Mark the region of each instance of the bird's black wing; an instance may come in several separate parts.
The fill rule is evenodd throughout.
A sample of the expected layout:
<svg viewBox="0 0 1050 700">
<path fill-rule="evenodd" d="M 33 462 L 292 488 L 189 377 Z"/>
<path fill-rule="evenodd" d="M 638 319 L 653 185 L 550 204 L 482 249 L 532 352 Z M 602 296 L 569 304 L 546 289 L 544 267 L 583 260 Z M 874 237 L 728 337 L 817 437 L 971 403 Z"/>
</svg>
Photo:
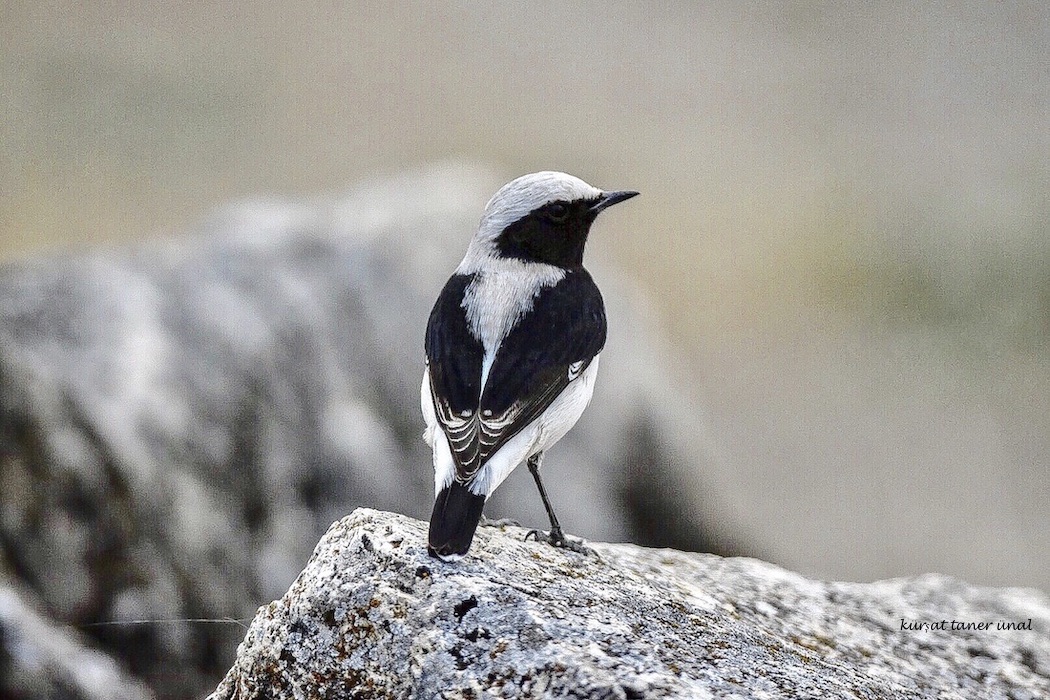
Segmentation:
<svg viewBox="0 0 1050 700">
<path fill-rule="evenodd" d="M 543 289 L 534 297 L 532 310 L 523 316 L 502 342 L 491 367 L 484 391 L 479 400 L 481 362 L 484 351 L 480 348 L 476 358 L 463 356 L 452 359 L 449 347 L 436 347 L 458 335 L 447 330 L 428 332 L 428 354 L 436 413 L 451 445 L 458 478 L 466 482 L 502 446 L 542 413 L 572 381 L 579 377 L 604 346 L 606 335 L 606 318 L 600 293 L 587 271 L 580 269 L 570 272 L 557 284 Z M 438 356 L 444 358 L 444 366 L 436 368 Z M 464 399 L 474 396 L 473 406 Z M 459 312 L 466 328 L 465 312 Z M 448 324 L 436 324 L 432 313 L 431 326 Z M 476 374 L 464 374 L 475 367 Z M 459 342 L 461 349 L 470 344 Z"/>
<path fill-rule="evenodd" d="M 476 414 L 479 400 L 482 362 L 484 357 L 484 346 L 471 332 L 465 310 L 462 305 L 466 289 L 475 276 L 456 274 L 450 278 L 441 292 L 430 315 L 425 338 L 425 351 L 436 412 L 446 433 L 466 414 Z"/>
</svg>

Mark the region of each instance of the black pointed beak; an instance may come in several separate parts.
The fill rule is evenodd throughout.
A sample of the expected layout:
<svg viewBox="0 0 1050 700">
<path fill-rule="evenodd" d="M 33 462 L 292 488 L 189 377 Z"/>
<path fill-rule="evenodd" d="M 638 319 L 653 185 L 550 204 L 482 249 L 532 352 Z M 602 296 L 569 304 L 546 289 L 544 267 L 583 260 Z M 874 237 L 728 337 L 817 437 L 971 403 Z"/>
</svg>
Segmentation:
<svg viewBox="0 0 1050 700">
<path fill-rule="evenodd" d="M 596 203 L 590 207 L 589 211 L 594 215 L 613 205 L 624 201 L 638 195 L 640 192 L 632 191 L 614 191 L 612 192 L 603 192 Z"/>
</svg>

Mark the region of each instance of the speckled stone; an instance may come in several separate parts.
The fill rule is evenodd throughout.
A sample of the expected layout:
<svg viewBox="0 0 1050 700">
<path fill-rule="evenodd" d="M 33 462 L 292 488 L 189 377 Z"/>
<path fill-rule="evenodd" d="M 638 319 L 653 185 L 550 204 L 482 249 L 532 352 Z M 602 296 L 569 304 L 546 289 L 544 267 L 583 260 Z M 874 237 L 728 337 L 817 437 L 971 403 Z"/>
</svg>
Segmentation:
<svg viewBox="0 0 1050 700">
<path fill-rule="evenodd" d="M 459 563 L 441 563 L 425 555 L 426 524 L 400 515 L 361 509 L 330 527 L 306 567 L 282 599 L 261 608 L 238 651 L 237 660 L 210 700 L 262 698 L 540 698 L 877 698 L 1012 699 L 1050 697 L 1050 600 L 1034 590 L 978 588 L 939 574 L 865 584 L 816 582 L 764 562 L 591 542 L 598 556 L 582 556 L 523 539 L 524 529 L 482 528 L 468 557 Z M 991 622 L 989 630 L 902 629 L 902 622 Z M 996 630 L 998 621 L 1021 622 L 1032 629 Z"/>
</svg>

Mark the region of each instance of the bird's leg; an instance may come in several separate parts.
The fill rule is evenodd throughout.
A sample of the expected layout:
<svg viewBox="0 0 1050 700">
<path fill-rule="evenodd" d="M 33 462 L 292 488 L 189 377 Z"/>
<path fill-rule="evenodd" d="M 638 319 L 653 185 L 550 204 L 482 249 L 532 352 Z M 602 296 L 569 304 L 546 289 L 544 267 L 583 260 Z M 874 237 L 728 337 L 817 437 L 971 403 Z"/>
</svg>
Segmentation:
<svg viewBox="0 0 1050 700">
<path fill-rule="evenodd" d="M 527 463 L 528 468 L 535 481 L 551 524 L 551 530 L 550 535 L 552 539 L 564 539 L 564 535 L 544 487 L 542 483 L 539 471 L 542 460 L 542 453 L 538 453 L 528 458 Z"/>
<path fill-rule="evenodd" d="M 531 535 L 538 542 L 546 542 L 551 545 L 580 553 L 592 553 L 593 551 L 583 545 L 581 540 L 572 540 L 566 537 L 559 523 L 541 480 L 539 470 L 542 458 L 542 453 L 538 453 L 528 458 L 527 463 L 530 472 L 534 478 L 551 524 L 551 529 L 548 534 L 538 530 L 532 530 L 525 535 L 527 541 Z"/>
</svg>

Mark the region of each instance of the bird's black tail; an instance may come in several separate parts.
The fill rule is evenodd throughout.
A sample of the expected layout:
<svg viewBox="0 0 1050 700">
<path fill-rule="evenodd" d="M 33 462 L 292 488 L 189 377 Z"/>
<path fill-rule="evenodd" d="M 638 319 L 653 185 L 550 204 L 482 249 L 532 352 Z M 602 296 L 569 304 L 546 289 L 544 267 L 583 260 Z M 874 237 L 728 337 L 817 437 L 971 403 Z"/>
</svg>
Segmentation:
<svg viewBox="0 0 1050 700">
<path fill-rule="evenodd" d="M 429 554 L 445 560 L 458 559 L 468 551 L 481 517 L 486 496 L 474 494 L 464 485 L 454 480 L 449 486 L 441 490 L 437 496 L 430 522 L 428 549 Z"/>
</svg>

